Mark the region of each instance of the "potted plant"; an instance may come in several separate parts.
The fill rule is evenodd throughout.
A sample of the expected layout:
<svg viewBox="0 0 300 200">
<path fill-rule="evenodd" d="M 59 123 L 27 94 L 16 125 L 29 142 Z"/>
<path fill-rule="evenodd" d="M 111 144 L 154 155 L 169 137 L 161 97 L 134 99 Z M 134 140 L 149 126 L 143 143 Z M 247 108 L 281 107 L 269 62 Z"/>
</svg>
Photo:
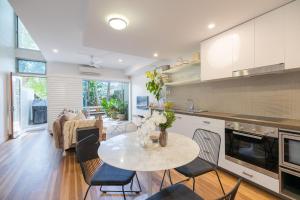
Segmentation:
<svg viewBox="0 0 300 200">
<path fill-rule="evenodd" d="M 117 118 L 121 120 L 125 120 L 126 119 L 126 115 L 128 106 L 126 103 L 120 100 L 119 99 L 117 107 L 118 111 Z"/>
<path fill-rule="evenodd" d="M 118 110 L 117 107 L 117 103 L 118 99 L 114 98 L 110 98 L 110 99 L 108 102 L 106 98 L 103 98 L 101 102 L 102 107 L 106 113 L 108 117 L 110 117 L 114 119 L 117 119 Z"/>
<path fill-rule="evenodd" d="M 166 101 L 163 107 L 163 111 L 160 113 L 156 111 L 153 111 L 152 118 L 153 119 L 156 126 L 159 126 L 160 130 L 159 142 L 162 147 L 165 147 L 167 144 L 167 137 L 168 135 L 166 129 L 171 127 L 176 118 L 173 110 L 171 110 L 172 106 L 172 103 Z M 164 84 L 162 77 L 162 75 L 156 70 L 153 71 L 150 71 L 146 72 L 146 77 L 148 78 L 148 82 L 146 83 L 146 87 L 149 92 L 154 95 L 158 103 L 161 98 L 161 95 Z"/>
</svg>

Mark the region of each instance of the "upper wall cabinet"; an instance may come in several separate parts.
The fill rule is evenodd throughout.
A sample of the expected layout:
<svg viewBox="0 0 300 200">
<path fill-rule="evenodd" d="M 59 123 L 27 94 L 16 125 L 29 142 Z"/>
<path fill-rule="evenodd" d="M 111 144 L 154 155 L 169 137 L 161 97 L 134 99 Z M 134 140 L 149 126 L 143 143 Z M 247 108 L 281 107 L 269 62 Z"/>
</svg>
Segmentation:
<svg viewBox="0 0 300 200">
<path fill-rule="evenodd" d="M 201 43 L 201 56 L 202 60 L 201 65 L 201 81 L 205 81 L 217 79 L 227 78 L 232 76 L 232 36 L 230 32 L 226 32 L 222 34 L 207 40 Z"/>
<path fill-rule="evenodd" d="M 245 69 L 249 69 L 254 67 L 254 20 L 252 20 L 248 22 L 238 26 L 231 31 L 233 44 L 233 65 L 232 69 L 233 71 L 237 71 Z"/>
<path fill-rule="evenodd" d="M 285 25 L 285 45 L 286 50 L 285 55 L 285 68 L 288 69 L 296 68 L 300 68 L 300 1 L 294 1 L 284 7 Z"/>
<path fill-rule="evenodd" d="M 284 8 L 279 8 L 264 15 L 255 19 L 255 67 L 259 67 L 284 63 Z"/>
</svg>

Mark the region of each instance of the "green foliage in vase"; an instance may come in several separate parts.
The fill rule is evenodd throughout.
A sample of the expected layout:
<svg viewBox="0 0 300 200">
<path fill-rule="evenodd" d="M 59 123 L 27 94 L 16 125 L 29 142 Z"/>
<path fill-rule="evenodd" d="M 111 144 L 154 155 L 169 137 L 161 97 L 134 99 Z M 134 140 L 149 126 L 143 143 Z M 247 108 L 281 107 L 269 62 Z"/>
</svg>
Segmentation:
<svg viewBox="0 0 300 200">
<path fill-rule="evenodd" d="M 146 77 L 149 79 L 147 83 L 146 82 L 146 87 L 149 92 L 154 95 L 157 101 L 159 101 L 161 99 L 161 95 L 162 89 L 164 85 L 161 74 L 156 70 L 152 71 L 150 71 L 146 72 Z"/>
<path fill-rule="evenodd" d="M 159 125 L 160 129 L 162 130 L 166 130 L 168 128 L 172 127 L 173 122 L 176 120 L 175 114 L 174 111 L 170 110 L 165 110 L 163 113 L 166 118 L 166 123 L 160 124 Z"/>
</svg>

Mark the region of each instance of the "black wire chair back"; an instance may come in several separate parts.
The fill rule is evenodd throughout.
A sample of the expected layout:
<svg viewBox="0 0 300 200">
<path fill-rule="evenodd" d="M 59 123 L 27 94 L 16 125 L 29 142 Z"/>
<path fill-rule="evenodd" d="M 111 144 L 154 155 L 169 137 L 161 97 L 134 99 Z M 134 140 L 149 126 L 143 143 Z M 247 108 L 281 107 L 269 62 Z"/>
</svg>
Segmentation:
<svg viewBox="0 0 300 200">
<path fill-rule="evenodd" d="M 90 135 L 77 143 L 76 148 L 76 153 L 84 178 L 85 182 L 90 185 L 91 181 L 92 178 L 97 169 L 102 163 L 98 155 L 97 151 L 100 144 L 99 140 L 98 139 L 95 135 Z"/>
<path fill-rule="evenodd" d="M 239 179 L 234 188 L 228 193 L 224 196 L 216 200 L 234 200 L 236 196 L 238 189 L 241 183 L 241 180 L 243 179 Z"/>
<path fill-rule="evenodd" d="M 202 129 L 196 129 L 196 130 L 194 133 L 193 140 L 198 144 L 200 149 L 199 156 L 201 159 L 205 160 L 214 165 L 217 166 L 218 164 L 221 141 L 220 135 L 214 132 Z"/>
</svg>

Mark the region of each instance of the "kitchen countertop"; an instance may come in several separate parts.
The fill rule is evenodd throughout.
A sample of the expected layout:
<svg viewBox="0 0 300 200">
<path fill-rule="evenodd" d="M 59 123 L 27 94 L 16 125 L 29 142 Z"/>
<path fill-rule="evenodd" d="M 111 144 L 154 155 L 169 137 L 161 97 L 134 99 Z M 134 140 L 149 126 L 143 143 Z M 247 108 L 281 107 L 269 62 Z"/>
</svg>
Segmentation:
<svg viewBox="0 0 300 200">
<path fill-rule="evenodd" d="M 293 130 L 300 131 L 300 120 L 293 119 L 281 118 L 267 117 L 250 115 L 234 114 L 229 113 L 213 112 L 208 111 L 198 112 L 191 112 L 183 110 L 177 109 L 173 111 L 175 112 L 175 113 L 188 115 L 195 116 L 212 118 L 224 120 L 229 121 L 234 121 L 247 123 L 251 123 L 259 125 L 266 126 L 277 127 L 277 128 Z"/>
</svg>

